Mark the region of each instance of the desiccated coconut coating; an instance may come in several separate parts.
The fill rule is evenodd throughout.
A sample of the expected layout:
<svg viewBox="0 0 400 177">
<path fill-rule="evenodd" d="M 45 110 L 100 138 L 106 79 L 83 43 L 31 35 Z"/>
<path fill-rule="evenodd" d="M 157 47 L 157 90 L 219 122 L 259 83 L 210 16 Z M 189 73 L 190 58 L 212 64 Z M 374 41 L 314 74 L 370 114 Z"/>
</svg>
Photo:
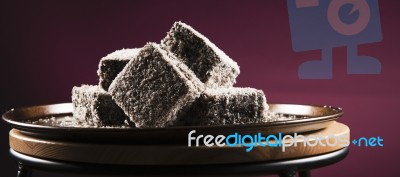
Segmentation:
<svg viewBox="0 0 400 177">
<path fill-rule="evenodd" d="M 109 92 L 115 101 L 125 112 L 135 124 L 138 127 L 164 127 L 176 124 L 182 114 L 200 94 L 203 85 L 186 65 L 171 56 L 157 44 L 153 43 L 147 43 L 139 52 L 136 58 L 130 61 L 122 71 L 118 75 L 109 87 Z"/>
<path fill-rule="evenodd" d="M 97 73 L 99 77 L 99 84 L 103 89 L 107 91 L 109 86 L 114 79 L 118 74 L 125 66 L 126 64 L 138 54 L 139 49 L 135 48 L 133 49 L 126 49 L 118 50 L 114 52 L 109 54 L 101 59 L 99 65 L 99 69 L 98 67 Z"/>
<path fill-rule="evenodd" d="M 240 124 L 258 123 L 265 122 L 266 120 L 265 114 L 268 109 L 265 96 L 263 91 L 251 88 L 220 88 L 218 89 L 208 89 L 202 93 L 199 99 L 193 104 L 185 116 L 185 125 L 217 125 Z"/>
<path fill-rule="evenodd" d="M 85 85 L 80 86 L 82 87 L 73 87 L 72 92 L 73 117 L 79 121 L 87 125 L 98 127 L 113 125 L 120 125 L 129 124 L 128 118 L 125 114 L 122 109 L 118 107 L 112 99 L 111 95 L 106 92 L 97 86 Z"/>
<path fill-rule="evenodd" d="M 236 78 L 240 72 L 239 67 L 235 61 L 234 61 L 205 37 L 188 25 L 181 22 L 175 22 L 173 26 L 166 36 L 161 42 L 162 47 L 172 52 L 177 58 L 187 65 L 206 86 L 211 88 L 224 87 L 230 87 L 236 82 Z"/>
</svg>

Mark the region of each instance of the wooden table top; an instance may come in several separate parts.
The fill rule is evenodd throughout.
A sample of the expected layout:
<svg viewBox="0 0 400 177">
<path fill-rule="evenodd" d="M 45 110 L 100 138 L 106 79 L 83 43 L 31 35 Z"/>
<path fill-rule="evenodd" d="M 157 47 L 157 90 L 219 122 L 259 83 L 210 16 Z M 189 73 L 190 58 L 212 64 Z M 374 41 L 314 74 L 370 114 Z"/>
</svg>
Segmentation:
<svg viewBox="0 0 400 177">
<path fill-rule="evenodd" d="M 345 125 L 334 121 L 330 126 L 319 131 L 305 133 L 301 134 L 308 139 L 309 146 L 304 146 L 305 139 L 299 137 L 296 142 L 296 146 L 286 147 L 283 153 L 281 147 L 259 146 L 254 147 L 250 152 L 246 152 L 246 147 L 230 147 L 226 146 L 220 147 L 217 146 L 209 147 L 203 145 L 198 147 L 188 147 L 187 144 L 150 144 L 145 145 L 133 144 L 114 144 L 70 142 L 40 139 L 26 135 L 15 129 L 11 130 L 9 135 L 11 148 L 16 151 L 31 156 L 53 160 L 58 160 L 74 162 L 81 162 L 101 164 L 130 165 L 186 165 L 209 164 L 239 163 L 254 162 L 263 162 L 273 160 L 279 160 L 295 158 L 299 158 L 332 152 L 343 148 L 341 143 L 331 146 L 326 144 L 334 144 L 335 139 L 329 136 L 340 137 L 341 142 L 346 141 L 350 142 L 350 129 Z M 317 137 L 325 137 L 317 143 Z M 271 139 L 270 143 L 275 143 Z M 290 143 L 286 140 L 285 143 Z M 316 145 L 312 147 L 309 145 Z"/>
</svg>

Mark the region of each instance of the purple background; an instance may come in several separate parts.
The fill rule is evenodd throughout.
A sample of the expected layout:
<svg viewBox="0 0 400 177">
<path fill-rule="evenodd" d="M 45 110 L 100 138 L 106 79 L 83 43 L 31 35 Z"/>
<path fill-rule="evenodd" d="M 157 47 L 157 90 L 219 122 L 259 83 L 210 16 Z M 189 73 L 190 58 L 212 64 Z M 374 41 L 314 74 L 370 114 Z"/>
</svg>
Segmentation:
<svg viewBox="0 0 400 177">
<path fill-rule="evenodd" d="M 369 55 L 380 59 L 383 72 L 379 75 L 346 75 L 346 50 L 344 46 L 333 49 L 333 80 L 299 80 L 297 74 L 298 66 L 303 62 L 313 59 L 319 59 L 321 54 L 319 50 L 296 53 L 292 49 L 286 1 L 281 0 L 259 1 L 180 1 L 121 1 L 117 3 L 110 1 L 24 1 L 1 2 L 1 46 L 0 75 L 1 79 L 0 108 L 2 112 L 14 107 L 65 102 L 69 102 L 71 88 L 76 85 L 85 84 L 98 84 L 96 72 L 99 59 L 115 49 L 140 47 L 149 41 L 159 42 L 170 28 L 174 21 L 180 20 L 191 25 L 206 36 L 230 56 L 237 61 L 241 68 L 241 74 L 238 78 L 237 86 L 247 86 L 263 89 L 270 103 L 326 104 L 343 107 L 346 115 L 339 120 L 351 128 L 351 138 L 378 136 L 384 137 L 384 147 L 362 148 L 351 146 L 351 151 L 348 157 L 340 163 L 313 171 L 313 176 L 395 176 L 400 147 L 397 136 L 399 123 L 400 73 L 399 67 L 400 63 L 399 56 L 400 26 L 398 22 L 400 15 L 400 1 L 379 1 L 383 38 L 383 42 L 361 45 L 358 50 L 361 55 Z M 16 172 L 16 164 L 8 155 L 8 132 L 10 127 L 2 122 L 0 137 L 1 176 L 14 176 Z M 39 176 L 47 176 L 48 173 L 35 173 Z"/>
</svg>

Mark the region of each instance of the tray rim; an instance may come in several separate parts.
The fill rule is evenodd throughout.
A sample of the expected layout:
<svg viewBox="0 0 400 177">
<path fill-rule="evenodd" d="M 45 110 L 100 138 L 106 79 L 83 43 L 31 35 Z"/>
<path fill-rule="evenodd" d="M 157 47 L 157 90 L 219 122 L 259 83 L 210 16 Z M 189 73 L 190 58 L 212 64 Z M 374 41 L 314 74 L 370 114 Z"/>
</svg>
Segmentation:
<svg viewBox="0 0 400 177">
<path fill-rule="evenodd" d="M 16 108 L 11 109 L 2 114 L 2 120 L 4 121 L 12 127 L 20 130 L 51 131 L 69 131 L 80 132 L 103 131 L 113 132 L 122 131 L 143 131 L 166 130 L 181 130 L 194 129 L 198 130 L 203 129 L 235 128 L 241 128 L 245 127 L 250 128 L 255 128 L 277 126 L 282 126 L 296 124 L 303 124 L 319 122 L 331 121 L 336 120 L 342 116 L 343 116 L 344 112 L 340 107 L 316 105 L 301 104 L 285 103 L 269 103 L 269 105 L 275 106 L 279 105 L 292 106 L 302 106 L 315 107 L 329 109 L 336 111 L 336 113 L 328 115 L 286 121 L 280 121 L 250 124 L 215 125 L 213 126 L 181 126 L 161 128 L 123 128 L 115 127 L 107 128 L 99 127 L 101 128 L 93 127 L 61 127 L 42 125 L 32 124 L 14 120 L 10 117 L 17 111 L 22 111 L 28 109 L 51 107 L 66 106 L 72 105 L 72 103 L 59 103 L 55 104 L 50 104 L 31 106 L 22 107 Z M 53 114 L 48 115 L 71 115 L 73 112 L 65 112 L 67 113 Z"/>
</svg>

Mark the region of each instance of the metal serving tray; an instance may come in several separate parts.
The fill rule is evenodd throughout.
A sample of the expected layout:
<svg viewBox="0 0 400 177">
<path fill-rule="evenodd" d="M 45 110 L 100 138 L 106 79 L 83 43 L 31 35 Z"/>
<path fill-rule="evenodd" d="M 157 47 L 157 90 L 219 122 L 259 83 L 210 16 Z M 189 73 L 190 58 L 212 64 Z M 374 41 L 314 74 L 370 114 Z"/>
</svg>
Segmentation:
<svg viewBox="0 0 400 177">
<path fill-rule="evenodd" d="M 244 134 L 256 134 L 259 132 L 263 134 L 289 134 L 305 132 L 316 131 L 324 128 L 335 122 L 335 120 L 343 115 L 342 109 L 336 107 L 292 104 L 269 104 L 270 111 L 288 116 L 295 116 L 295 118 L 289 120 L 269 122 L 255 124 L 233 125 L 209 126 L 186 126 L 162 128 L 102 128 L 64 127 L 33 124 L 28 122 L 54 117 L 57 119 L 62 119 L 66 116 L 72 116 L 72 103 L 62 103 L 58 104 L 36 106 L 13 109 L 3 114 L 3 120 L 22 133 L 31 136 L 40 138 L 82 142 L 104 142 L 136 144 L 149 144 L 156 143 L 160 144 L 179 143 L 187 143 L 188 133 L 193 130 L 196 130 L 196 134 L 213 135 L 227 135 L 235 133 Z"/>
</svg>

